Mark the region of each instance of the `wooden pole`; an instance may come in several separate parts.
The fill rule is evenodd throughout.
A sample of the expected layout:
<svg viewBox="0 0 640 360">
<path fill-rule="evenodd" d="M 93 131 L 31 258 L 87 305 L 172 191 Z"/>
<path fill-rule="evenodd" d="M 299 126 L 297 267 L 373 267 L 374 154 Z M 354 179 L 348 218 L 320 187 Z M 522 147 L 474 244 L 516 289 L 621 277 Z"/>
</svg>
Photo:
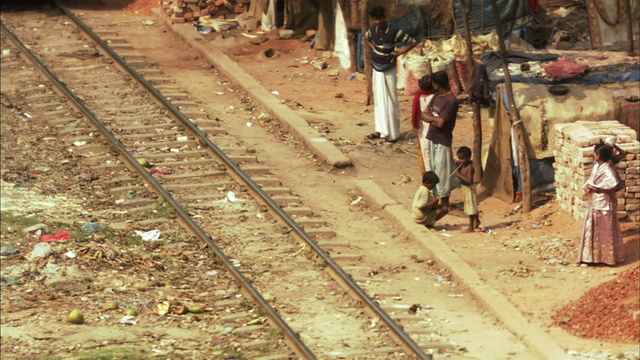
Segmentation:
<svg viewBox="0 0 640 360">
<path fill-rule="evenodd" d="M 524 138 L 524 131 L 523 124 L 515 105 L 511 80 L 508 65 L 507 55 L 501 25 L 499 9 L 496 0 L 491 0 L 493 10 L 496 20 L 496 29 L 505 78 L 505 84 L 508 102 L 510 106 L 509 110 L 511 121 L 515 131 L 516 139 L 511 139 L 516 141 L 520 166 L 520 178 L 522 186 L 523 204 L 523 213 L 530 213 L 532 206 L 530 167 L 529 160 Z"/>
<path fill-rule="evenodd" d="M 368 46 L 364 46 L 364 69 L 366 77 L 366 83 L 367 89 L 366 94 L 367 97 L 365 102 L 367 106 L 372 105 L 373 101 L 372 80 L 372 51 Z M 369 0 L 360 0 L 360 13 L 361 27 L 362 35 L 365 35 L 369 28 Z"/>
<path fill-rule="evenodd" d="M 634 51 L 633 27 L 633 23 L 631 4 L 630 0 L 626 0 L 625 2 L 626 6 L 627 20 L 627 27 L 628 49 L 628 55 L 631 56 L 635 56 Z"/>
<path fill-rule="evenodd" d="M 473 128 L 474 132 L 472 148 L 473 146 L 473 162 L 475 178 L 474 177 L 474 182 L 480 182 L 483 176 L 482 159 L 482 138 L 481 115 L 481 109 L 479 101 L 472 101 L 473 113 Z M 465 0 L 459 0 L 462 9 L 462 13 L 465 32 L 465 36 L 467 48 L 467 55 L 466 57 L 469 74 L 469 80 L 466 86 L 467 92 L 470 91 L 476 72 L 476 63 L 474 59 L 473 53 L 471 33 L 469 22 L 469 14 L 471 10 L 472 1 L 468 0 L 470 4 L 466 5 Z M 469 93 L 470 98 L 473 94 Z"/>
</svg>

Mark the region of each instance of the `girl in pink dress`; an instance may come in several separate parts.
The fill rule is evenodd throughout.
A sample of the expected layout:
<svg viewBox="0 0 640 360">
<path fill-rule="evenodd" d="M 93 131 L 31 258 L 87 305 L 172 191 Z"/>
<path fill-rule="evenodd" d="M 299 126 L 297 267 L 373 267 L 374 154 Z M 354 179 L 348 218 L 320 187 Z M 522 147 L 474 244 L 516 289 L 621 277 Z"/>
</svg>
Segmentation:
<svg viewBox="0 0 640 360">
<path fill-rule="evenodd" d="M 584 186 L 589 198 L 584 223 L 578 263 L 614 265 L 624 261 L 624 250 L 621 232 L 617 214 L 617 208 L 616 187 L 620 179 L 611 161 L 612 149 L 609 145 L 600 143 L 594 147 L 594 157 L 595 163 L 590 177 Z"/>
</svg>

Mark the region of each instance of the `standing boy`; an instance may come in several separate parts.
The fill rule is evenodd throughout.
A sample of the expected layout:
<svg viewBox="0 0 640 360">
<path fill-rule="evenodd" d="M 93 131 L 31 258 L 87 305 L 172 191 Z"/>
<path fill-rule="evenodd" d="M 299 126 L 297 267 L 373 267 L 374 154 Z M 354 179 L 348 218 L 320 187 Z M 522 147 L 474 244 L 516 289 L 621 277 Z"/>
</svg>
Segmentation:
<svg viewBox="0 0 640 360">
<path fill-rule="evenodd" d="M 422 180 L 422 184 L 415 194 L 412 206 L 412 213 L 416 223 L 424 225 L 430 229 L 434 228 L 435 222 L 445 216 L 448 212 L 448 208 L 442 208 L 439 204 L 441 199 L 434 195 L 433 195 L 431 191 L 439 181 L 438 177 L 432 170 L 424 173 Z"/>
<path fill-rule="evenodd" d="M 364 42 L 372 51 L 372 87 L 374 99 L 374 105 L 375 131 L 365 137 L 369 139 L 379 139 L 384 138 L 390 142 L 396 141 L 400 134 L 400 112 L 397 97 L 397 90 L 396 86 L 397 78 L 396 64 L 398 56 L 411 50 L 416 46 L 415 40 L 401 30 L 397 24 L 391 24 L 385 21 L 385 9 L 381 6 L 374 6 L 369 13 L 373 24 L 364 36 Z M 396 45 L 407 45 L 401 49 L 396 49 Z"/>
<path fill-rule="evenodd" d="M 463 232 L 473 232 L 475 228 L 479 227 L 480 223 L 477 204 L 477 196 L 475 186 L 473 182 L 474 176 L 474 169 L 472 159 L 472 152 L 470 148 L 462 145 L 457 151 L 457 162 L 458 166 L 455 174 L 460 180 L 463 193 L 464 207 L 464 211 L 469 217 L 469 228 Z"/>
<path fill-rule="evenodd" d="M 434 194 L 442 198 L 442 203 L 444 207 L 449 207 L 449 198 L 452 190 L 459 186 L 458 178 L 450 175 L 455 171 L 455 164 L 452 151 L 453 133 L 456 123 L 459 105 L 455 95 L 451 92 L 447 73 L 443 71 L 434 72 L 431 78 L 435 94 L 431 100 L 426 111 L 422 112 L 422 120 L 430 125 L 426 136 L 428 143 L 428 155 L 431 160 L 431 169 L 440 177 L 440 182 L 434 191 Z"/>
</svg>

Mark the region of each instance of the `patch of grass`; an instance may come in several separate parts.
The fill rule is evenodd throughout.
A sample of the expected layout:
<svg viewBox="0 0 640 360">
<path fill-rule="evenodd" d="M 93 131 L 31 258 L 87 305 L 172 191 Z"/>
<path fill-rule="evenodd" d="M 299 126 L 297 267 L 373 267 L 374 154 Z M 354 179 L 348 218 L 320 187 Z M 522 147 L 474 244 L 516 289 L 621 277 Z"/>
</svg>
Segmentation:
<svg viewBox="0 0 640 360">
<path fill-rule="evenodd" d="M 161 201 L 156 207 L 156 209 L 152 210 L 152 214 L 153 213 L 158 217 L 169 217 L 174 216 L 175 212 L 174 208 L 164 201 Z"/>
<path fill-rule="evenodd" d="M 319 259 L 314 265 L 314 269 L 317 270 L 323 270 L 327 265 L 327 261 L 324 259 Z"/>
<path fill-rule="evenodd" d="M 282 334 L 282 329 L 276 328 L 272 329 L 271 329 L 267 337 L 268 340 L 272 342 L 274 342 L 280 338 Z"/>
<path fill-rule="evenodd" d="M 39 360 L 115 360 L 131 360 L 146 359 L 158 357 L 158 355 L 145 350 L 128 347 L 109 347 L 107 348 L 84 352 L 77 352 L 70 356 L 69 355 L 61 356 L 49 356 L 37 358 Z"/>
<path fill-rule="evenodd" d="M 20 230 L 29 226 L 37 224 L 41 222 L 37 218 L 24 216 L 25 215 L 17 215 L 9 211 L 0 211 L 0 228 L 3 234 L 11 231 Z"/>
<path fill-rule="evenodd" d="M 244 356 L 233 347 L 229 345 L 229 347 L 222 348 L 222 354 L 224 355 L 223 359 L 243 360 L 248 359 Z"/>
<path fill-rule="evenodd" d="M 253 309 L 254 308 L 254 304 L 253 300 L 250 300 L 246 299 L 242 301 L 241 301 L 239 305 L 240 305 L 241 309 L 242 307 L 245 311 L 249 311 Z"/>
<path fill-rule="evenodd" d="M 135 233 L 133 232 L 129 232 L 125 233 L 122 239 L 122 241 L 125 245 L 130 246 L 137 246 L 142 245 L 143 241 L 142 238 Z"/>
</svg>

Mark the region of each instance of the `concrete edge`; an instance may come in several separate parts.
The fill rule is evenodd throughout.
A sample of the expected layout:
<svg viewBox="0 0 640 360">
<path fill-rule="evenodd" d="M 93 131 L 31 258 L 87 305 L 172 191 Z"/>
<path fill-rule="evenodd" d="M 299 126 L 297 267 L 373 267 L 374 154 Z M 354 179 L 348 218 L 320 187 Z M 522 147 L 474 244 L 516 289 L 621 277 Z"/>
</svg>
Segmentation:
<svg viewBox="0 0 640 360">
<path fill-rule="evenodd" d="M 245 72 L 241 67 L 220 50 L 206 42 L 192 27 L 185 24 L 173 24 L 170 19 L 163 15 L 159 9 L 153 9 L 154 15 L 163 21 L 165 25 L 190 46 L 198 51 L 213 65 L 218 69 L 221 74 L 230 80 L 237 86 L 242 88 L 262 107 L 280 122 L 295 138 L 303 143 L 312 153 L 323 161 L 337 168 L 341 168 L 353 166 L 352 161 L 334 145 L 306 122 L 302 117 L 297 114 L 272 94 L 256 80 Z"/>
<path fill-rule="evenodd" d="M 475 270 L 470 266 L 458 255 L 454 252 L 435 234 L 424 227 L 415 224 L 410 211 L 400 204 L 392 200 L 390 196 L 372 180 L 362 180 L 357 182 L 357 187 L 367 199 L 378 206 L 399 226 L 405 229 L 408 234 L 425 248 L 433 257 L 459 280 L 485 308 L 492 312 L 502 323 L 531 349 L 535 351 L 541 358 L 553 360 L 567 360 L 571 357 L 557 344 L 553 338 L 538 327 L 530 323 L 521 313 L 505 296 L 482 281 Z"/>
</svg>

